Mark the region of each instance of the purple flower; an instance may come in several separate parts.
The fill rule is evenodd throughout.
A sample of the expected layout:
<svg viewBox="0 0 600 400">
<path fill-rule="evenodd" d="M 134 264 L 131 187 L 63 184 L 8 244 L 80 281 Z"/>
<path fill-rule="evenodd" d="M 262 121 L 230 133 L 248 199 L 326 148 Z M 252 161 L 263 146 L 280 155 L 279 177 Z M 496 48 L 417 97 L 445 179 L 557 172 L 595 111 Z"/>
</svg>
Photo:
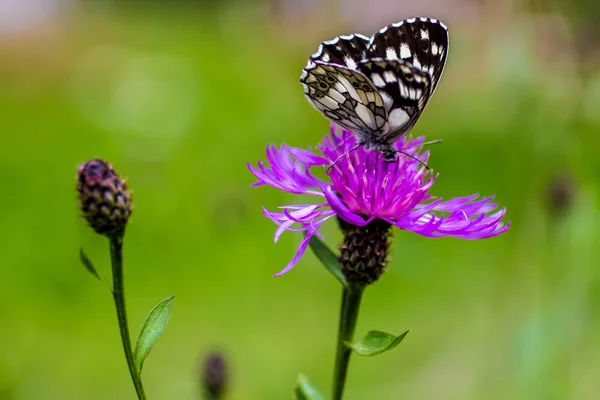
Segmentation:
<svg viewBox="0 0 600 400">
<path fill-rule="evenodd" d="M 400 153 L 396 162 L 386 163 L 380 153 L 366 151 L 361 147 L 349 153 L 356 143 L 354 136 L 348 131 L 337 132 L 336 126 L 332 125 L 330 133 L 317 148 L 322 155 L 284 145 L 279 149 L 272 145 L 266 148 L 267 164 L 258 161 L 258 168 L 247 166 L 258 180 L 253 186 L 267 185 L 291 193 L 317 196 L 323 200 L 319 203 L 281 206 L 282 212 L 270 212 L 264 209 L 263 214 L 278 225 L 275 235 L 275 243 L 285 231 L 307 232 L 291 262 L 275 276 L 280 276 L 290 271 L 304 254 L 313 235 L 321 237 L 318 231 L 321 225 L 335 215 L 351 225 L 362 227 L 377 219 L 382 220 L 403 230 L 410 231 L 425 237 L 435 238 L 447 236 L 471 240 L 491 237 L 506 232 L 510 225 L 501 223 L 506 211 L 492 203 L 493 196 L 480 198 L 478 194 L 446 201 L 429 195 L 429 191 L 437 177 L 421 163 L 426 163 L 429 157 L 429 151 L 421 153 L 424 137 L 413 140 L 408 137 L 396 143 L 396 148 L 411 155 L 414 159 Z M 311 174 L 311 167 L 327 167 L 342 156 L 327 173 L 330 182 L 319 179 Z"/>
</svg>

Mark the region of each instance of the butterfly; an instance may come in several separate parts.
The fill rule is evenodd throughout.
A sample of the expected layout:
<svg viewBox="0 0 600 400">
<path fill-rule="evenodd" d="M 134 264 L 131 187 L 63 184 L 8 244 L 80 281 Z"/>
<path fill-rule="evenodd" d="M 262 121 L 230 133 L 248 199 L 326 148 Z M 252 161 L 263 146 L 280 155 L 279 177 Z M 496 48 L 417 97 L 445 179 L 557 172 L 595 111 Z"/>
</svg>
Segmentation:
<svg viewBox="0 0 600 400">
<path fill-rule="evenodd" d="M 310 103 L 328 119 L 354 134 L 357 140 L 357 148 L 362 145 L 367 151 L 379 151 L 387 162 L 394 161 L 398 152 L 393 145 L 409 132 L 416 123 L 432 95 L 440 79 L 445 66 L 449 42 L 447 27 L 438 20 L 430 18 L 412 18 L 384 27 L 370 38 L 359 34 L 343 35 L 321 43 L 316 53 L 311 56 L 303 70 L 300 79 L 306 97 Z"/>
</svg>

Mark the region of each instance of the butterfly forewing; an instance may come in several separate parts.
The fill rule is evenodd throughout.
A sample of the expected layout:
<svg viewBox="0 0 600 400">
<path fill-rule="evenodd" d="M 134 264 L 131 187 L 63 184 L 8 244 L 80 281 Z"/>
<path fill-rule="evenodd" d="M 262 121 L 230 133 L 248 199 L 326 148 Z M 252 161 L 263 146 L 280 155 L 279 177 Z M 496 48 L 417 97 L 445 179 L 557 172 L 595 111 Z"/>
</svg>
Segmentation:
<svg viewBox="0 0 600 400">
<path fill-rule="evenodd" d="M 389 130 L 382 133 L 378 139 L 391 143 L 408 132 L 417 121 L 429 98 L 431 87 L 429 74 L 417 68 L 402 60 L 394 60 L 376 58 L 369 60 L 364 60 L 359 65 L 359 70 L 367 76 L 378 90 L 384 103 L 388 116 Z"/>
<path fill-rule="evenodd" d="M 301 83 L 303 84 L 306 97 L 312 105 L 331 121 L 358 135 L 368 135 L 381 130 L 386 125 L 387 113 L 383 100 L 377 89 L 370 80 L 360 71 L 338 65 L 319 62 L 311 62 L 305 68 L 301 76 Z"/>
<path fill-rule="evenodd" d="M 386 26 L 373 36 L 369 42 L 365 55 L 366 59 L 378 57 L 388 59 L 401 59 L 426 72 L 430 75 L 431 87 L 431 94 L 434 91 L 441 77 L 446 61 L 449 41 L 447 27 L 438 20 L 429 18 L 413 18 Z"/>
<path fill-rule="evenodd" d="M 339 36 L 333 39 L 321 43 L 317 51 L 311 57 L 309 61 L 326 63 L 339 65 L 354 69 L 356 68 L 359 61 L 361 60 L 369 42 L 369 38 L 359 34 L 347 35 Z"/>
</svg>

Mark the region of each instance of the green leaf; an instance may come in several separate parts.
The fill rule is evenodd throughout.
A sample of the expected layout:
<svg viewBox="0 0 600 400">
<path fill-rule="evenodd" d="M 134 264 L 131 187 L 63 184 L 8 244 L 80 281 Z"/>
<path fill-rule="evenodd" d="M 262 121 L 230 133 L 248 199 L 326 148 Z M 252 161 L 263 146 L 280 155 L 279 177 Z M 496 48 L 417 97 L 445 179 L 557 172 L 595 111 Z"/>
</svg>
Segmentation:
<svg viewBox="0 0 600 400">
<path fill-rule="evenodd" d="M 143 363 L 160 336 L 166 327 L 172 310 L 174 295 L 161 301 L 151 310 L 143 324 L 134 352 L 134 360 L 137 370 L 141 374 Z"/>
<path fill-rule="evenodd" d="M 309 243 L 310 248 L 325 267 L 335 278 L 345 286 L 347 285 L 344 277 L 341 271 L 338 259 L 334 253 L 328 248 L 326 244 L 322 241 L 315 235 L 311 239 Z"/>
<path fill-rule="evenodd" d="M 80 248 L 80 259 L 87 271 L 95 277 L 102 282 L 104 282 L 102 278 L 99 275 L 92 262 L 87 256 L 84 252 L 82 248 Z"/>
<path fill-rule="evenodd" d="M 324 397 L 320 393 L 309 381 L 304 375 L 300 374 L 298 378 L 297 385 L 295 389 L 295 394 L 296 400 L 324 400 Z"/>
<path fill-rule="evenodd" d="M 374 356 L 390 350 L 394 348 L 402 341 L 409 331 L 407 331 L 398 336 L 379 331 L 369 331 L 366 336 L 354 343 L 347 343 L 345 344 L 361 356 Z"/>
</svg>

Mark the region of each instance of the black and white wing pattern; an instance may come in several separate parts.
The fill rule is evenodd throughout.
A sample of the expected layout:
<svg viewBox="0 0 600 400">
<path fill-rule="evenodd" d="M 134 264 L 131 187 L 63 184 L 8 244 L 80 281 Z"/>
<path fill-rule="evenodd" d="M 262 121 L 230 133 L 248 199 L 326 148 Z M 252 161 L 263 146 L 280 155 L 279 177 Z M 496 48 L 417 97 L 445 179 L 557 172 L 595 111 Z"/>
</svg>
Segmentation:
<svg viewBox="0 0 600 400">
<path fill-rule="evenodd" d="M 379 132 L 387 126 L 387 112 L 381 95 L 370 79 L 357 70 L 335 64 L 325 63 L 317 61 L 308 63 L 301 76 L 301 82 L 304 87 L 306 97 L 311 104 L 327 118 L 359 136 L 368 136 L 375 132 Z"/>
<path fill-rule="evenodd" d="M 357 34 L 338 37 L 321 43 L 316 53 L 311 56 L 300 78 L 308 101 L 328 119 L 353 133 L 357 138 L 358 145 L 383 153 L 387 161 L 393 160 L 397 151 L 394 147 L 394 143 L 409 132 L 416 123 L 436 88 L 445 66 L 449 41 L 447 27 L 438 20 L 429 18 L 412 18 L 385 27 L 369 39 Z"/>
<path fill-rule="evenodd" d="M 317 51 L 310 57 L 309 62 L 320 62 L 344 66 L 352 69 L 356 69 L 358 62 L 362 60 L 368 45 L 370 38 L 359 34 L 353 34 L 351 35 L 343 35 L 321 43 Z"/>
<path fill-rule="evenodd" d="M 373 58 L 361 61 L 359 68 L 373 83 L 381 96 L 387 112 L 388 129 L 372 139 L 380 142 L 393 143 L 407 133 L 416 123 L 431 96 L 431 87 L 430 74 L 402 60 L 394 59 Z"/>
<path fill-rule="evenodd" d="M 430 74 L 431 92 L 432 95 L 442 75 L 446 62 L 449 42 L 448 29 L 443 23 L 435 19 L 422 17 L 409 19 L 384 27 L 370 39 L 364 58 L 368 59 L 373 58 L 396 59 L 404 60 L 419 69 Z"/>
</svg>

